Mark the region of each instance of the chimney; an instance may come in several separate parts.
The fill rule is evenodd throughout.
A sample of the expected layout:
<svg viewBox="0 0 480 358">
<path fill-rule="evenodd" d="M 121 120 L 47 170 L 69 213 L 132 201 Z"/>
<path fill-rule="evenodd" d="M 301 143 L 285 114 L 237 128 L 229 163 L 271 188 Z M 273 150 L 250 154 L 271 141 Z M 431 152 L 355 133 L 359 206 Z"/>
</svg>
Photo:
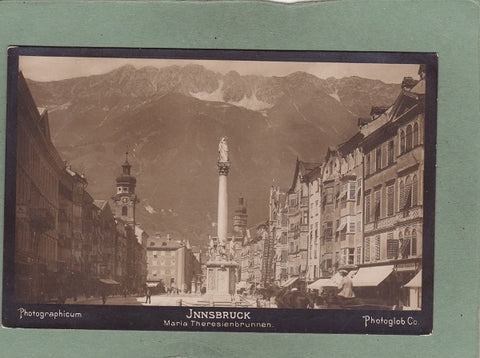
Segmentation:
<svg viewBox="0 0 480 358">
<path fill-rule="evenodd" d="M 402 80 L 401 88 L 404 90 L 411 90 L 419 81 L 414 79 L 411 77 L 404 77 L 403 82 Z"/>
<path fill-rule="evenodd" d="M 358 127 L 361 128 L 367 124 L 371 122 L 371 118 L 358 118 Z"/>
</svg>

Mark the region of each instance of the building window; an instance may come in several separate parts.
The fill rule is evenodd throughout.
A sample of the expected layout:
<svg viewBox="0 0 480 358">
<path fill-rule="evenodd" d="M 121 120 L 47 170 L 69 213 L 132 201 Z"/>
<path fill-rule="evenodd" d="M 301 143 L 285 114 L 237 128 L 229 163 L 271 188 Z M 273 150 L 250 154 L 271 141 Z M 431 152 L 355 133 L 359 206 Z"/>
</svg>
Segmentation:
<svg viewBox="0 0 480 358">
<path fill-rule="evenodd" d="M 407 209 L 411 207 L 412 201 L 412 181 L 410 177 L 411 176 L 407 176 L 405 184 L 405 188 L 404 199 L 405 201 L 403 205 L 403 209 Z"/>
<path fill-rule="evenodd" d="M 402 257 L 402 258 L 406 258 L 409 256 L 410 252 L 410 232 L 408 228 L 405 231 L 403 239 L 401 239 L 401 242 L 400 253 Z"/>
<path fill-rule="evenodd" d="M 356 183 L 354 182 L 350 182 L 349 185 L 349 200 L 355 200 L 356 192 Z"/>
<path fill-rule="evenodd" d="M 333 222 L 331 221 L 326 221 L 324 225 L 324 237 L 327 239 L 331 239 L 333 235 Z"/>
<path fill-rule="evenodd" d="M 411 243 L 411 252 L 412 256 L 416 256 L 417 254 L 417 237 L 416 230 L 414 229 L 412 230 Z"/>
<path fill-rule="evenodd" d="M 361 264 L 361 246 L 358 246 L 356 249 L 356 264 Z"/>
<path fill-rule="evenodd" d="M 375 166 L 375 170 L 378 171 L 381 169 L 382 152 L 381 147 L 380 147 L 376 149 L 376 155 Z"/>
<path fill-rule="evenodd" d="M 379 220 L 381 216 L 380 207 L 380 190 L 376 190 L 374 194 L 374 205 L 375 203 L 374 219 L 375 221 Z"/>
<path fill-rule="evenodd" d="M 394 141 L 392 140 L 388 142 L 387 157 L 388 163 L 386 164 L 391 165 L 394 161 Z"/>
<path fill-rule="evenodd" d="M 303 211 L 302 216 L 302 224 L 306 225 L 307 223 L 308 225 L 308 211 Z"/>
<path fill-rule="evenodd" d="M 348 251 L 348 257 L 347 264 L 354 264 L 355 255 L 354 248 L 349 248 Z"/>
<path fill-rule="evenodd" d="M 405 204 L 405 186 L 403 180 L 401 180 L 399 184 L 399 211 L 403 210 L 403 208 Z"/>
<path fill-rule="evenodd" d="M 370 222 L 370 214 L 371 210 L 370 201 L 371 198 L 370 194 L 366 194 L 365 197 L 365 221 L 366 223 Z"/>
<path fill-rule="evenodd" d="M 406 153 L 405 152 L 405 132 L 402 130 L 401 129 L 400 136 L 400 154 Z"/>
<path fill-rule="evenodd" d="M 407 126 L 406 135 L 406 151 L 407 151 L 411 150 L 413 146 L 412 137 L 412 126 L 410 125 Z"/>
<path fill-rule="evenodd" d="M 370 238 L 365 238 L 365 242 L 364 257 L 365 262 L 369 262 L 370 260 Z"/>
<path fill-rule="evenodd" d="M 349 223 L 349 227 L 348 232 L 351 233 L 355 233 L 355 222 L 353 216 L 351 220 Z"/>
<path fill-rule="evenodd" d="M 331 204 L 333 201 L 333 187 L 329 187 L 325 189 L 325 201 L 327 204 Z"/>
<path fill-rule="evenodd" d="M 366 158 L 365 159 L 365 174 L 367 177 L 370 173 L 370 154 L 367 154 Z"/>
<path fill-rule="evenodd" d="M 415 175 L 413 176 L 412 189 L 412 206 L 414 206 L 418 204 L 418 180 L 417 175 Z"/>
<path fill-rule="evenodd" d="M 419 130 L 418 123 L 416 123 L 414 124 L 413 133 L 413 143 L 414 147 L 415 147 L 419 145 Z"/>
<path fill-rule="evenodd" d="M 375 241 L 375 260 L 380 260 L 380 236 L 376 236 Z"/>
<path fill-rule="evenodd" d="M 125 206 L 123 206 L 122 209 L 122 216 L 127 216 L 128 212 L 128 208 Z"/>
<path fill-rule="evenodd" d="M 393 237 L 393 233 L 389 233 L 388 235 L 387 242 L 387 259 L 394 259 L 398 257 L 399 241 L 394 239 Z"/>
<path fill-rule="evenodd" d="M 394 185 L 392 184 L 387 187 L 387 216 L 392 216 L 394 213 Z"/>
</svg>

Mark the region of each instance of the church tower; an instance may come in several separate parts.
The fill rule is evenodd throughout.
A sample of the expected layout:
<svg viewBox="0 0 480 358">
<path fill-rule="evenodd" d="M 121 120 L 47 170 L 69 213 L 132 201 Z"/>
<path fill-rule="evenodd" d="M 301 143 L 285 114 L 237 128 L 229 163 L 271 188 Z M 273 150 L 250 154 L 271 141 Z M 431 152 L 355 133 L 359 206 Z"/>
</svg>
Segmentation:
<svg viewBox="0 0 480 358">
<path fill-rule="evenodd" d="M 136 205 L 139 201 L 135 192 L 136 184 L 136 178 L 131 175 L 131 166 L 128 161 L 128 151 L 125 154 L 125 161 L 122 167 L 122 174 L 116 178 L 116 193 L 112 198 L 114 202 L 113 208 L 114 206 L 115 217 L 124 221 L 129 224 L 133 228 L 135 228 L 135 223 Z"/>
</svg>

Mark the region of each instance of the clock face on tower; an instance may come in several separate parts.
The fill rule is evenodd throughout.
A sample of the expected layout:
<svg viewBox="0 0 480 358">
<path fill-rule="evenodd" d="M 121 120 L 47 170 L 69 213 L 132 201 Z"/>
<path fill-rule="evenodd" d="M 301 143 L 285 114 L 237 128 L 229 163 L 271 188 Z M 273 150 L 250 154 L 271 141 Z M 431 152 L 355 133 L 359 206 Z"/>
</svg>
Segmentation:
<svg viewBox="0 0 480 358">
<path fill-rule="evenodd" d="M 128 198 L 127 197 L 123 197 L 122 200 L 122 202 L 126 204 L 128 202 Z"/>
</svg>

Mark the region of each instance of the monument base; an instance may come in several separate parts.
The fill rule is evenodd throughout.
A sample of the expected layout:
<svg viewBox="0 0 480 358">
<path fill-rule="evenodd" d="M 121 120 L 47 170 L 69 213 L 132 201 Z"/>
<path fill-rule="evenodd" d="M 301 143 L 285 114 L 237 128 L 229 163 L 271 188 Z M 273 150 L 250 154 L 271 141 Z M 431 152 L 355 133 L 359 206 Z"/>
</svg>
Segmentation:
<svg viewBox="0 0 480 358">
<path fill-rule="evenodd" d="M 206 263 L 207 273 L 207 281 L 206 294 L 213 297 L 216 300 L 220 300 L 231 299 L 231 295 L 235 295 L 236 280 L 235 273 L 237 265 L 235 262 L 229 261 L 210 261 Z"/>
</svg>

